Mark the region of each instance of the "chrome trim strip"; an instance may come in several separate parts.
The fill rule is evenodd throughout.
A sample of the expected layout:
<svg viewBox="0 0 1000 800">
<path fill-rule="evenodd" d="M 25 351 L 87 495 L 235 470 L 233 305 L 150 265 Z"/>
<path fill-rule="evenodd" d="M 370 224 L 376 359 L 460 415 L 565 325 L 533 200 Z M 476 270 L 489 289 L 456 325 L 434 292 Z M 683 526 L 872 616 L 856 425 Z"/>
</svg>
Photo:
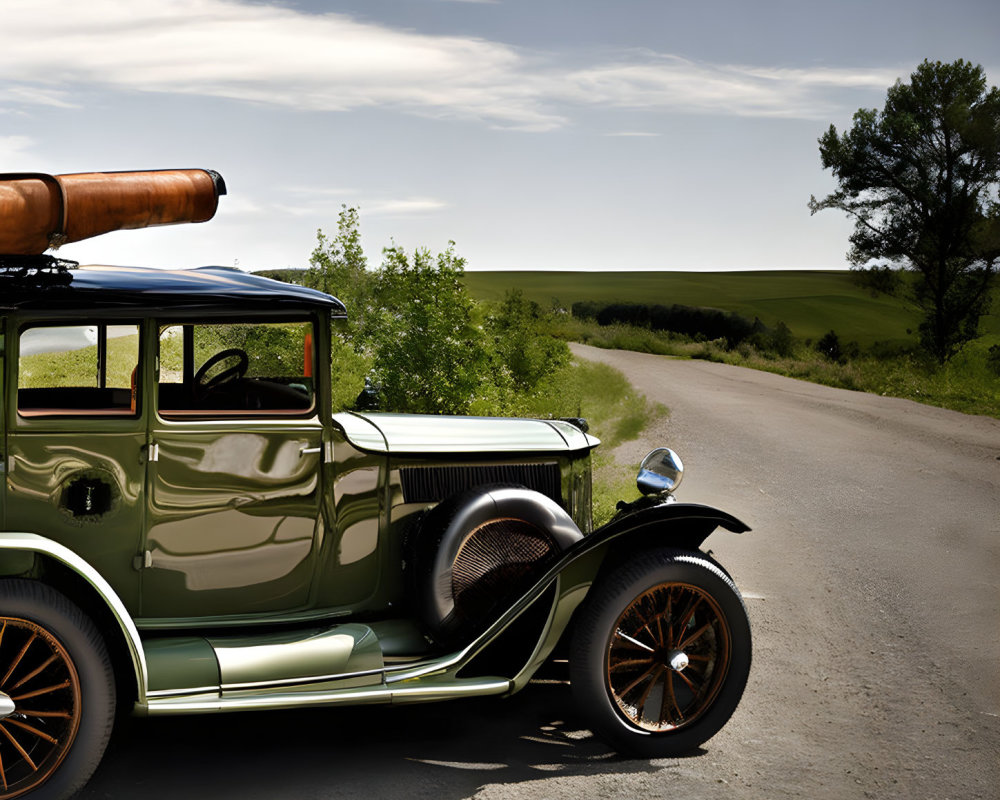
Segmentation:
<svg viewBox="0 0 1000 800">
<path fill-rule="evenodd" d="M 193 693 L 186 701 L 183 697 L 171 698 L 151 698 L 143 710 L 148 715 L 165 715 L 291 708 L 339 704 L 415 702 L 471 696 L 503 694 L 509 691 L 511 682 L 505 679 L 454 679 L 437 684 L 431 683 L 420 686 L 393 688 L 385 686 L 334 690 L 324 692 L 310 691 L 277 694 L 264 691 L 237 697 L 198 697 Z"/>
<path fill-rule="evenodd" d="M 194 694 L 219 693 L 219 686 L 204 686 L 202 687 L 191 687 L 180 689 L 154 690 L 147 691 L 146 695 L 147 699 L 177 697 L 181 697 Z"/>
<path fill-rule="evenodd" d="M 506 679 L 468 679 L 470 684 L 465 684 L 450 686 L 446 684 L 393 688 L 392 693 L 392 702 L 417 702 L 422 700 L 443 699 L 466 696 L 482 696 L 494 694 L 503 694 L 509 691 L 511 687 L 511 681 Z"/>
<path fill-rule="evenodd" d="M 135 671 L 137 683 L 137 704 L 144 704 L 147 696 L 148 676 L 145 657 L 139 634 L 129 613 L 113 589 L 94 567 L 68 548 L 47 538 L 27 532 L 0 533 L 0 550 L 19 550 L 39 553 L 54 558 L 84 578 L 91 587 L 97 591 L 117 621 L 126 640 Z"/>
</svg>

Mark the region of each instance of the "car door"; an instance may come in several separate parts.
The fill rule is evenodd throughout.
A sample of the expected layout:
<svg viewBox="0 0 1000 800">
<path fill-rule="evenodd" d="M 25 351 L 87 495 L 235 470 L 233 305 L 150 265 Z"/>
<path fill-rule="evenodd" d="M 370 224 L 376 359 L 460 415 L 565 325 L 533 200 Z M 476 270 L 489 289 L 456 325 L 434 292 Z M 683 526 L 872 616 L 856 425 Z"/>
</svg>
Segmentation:
<svg viewBox="0 0 1000 800">
<path fill-rule="evenodd" d="M 172 321 L 159 325 L 157 395 L 149 433 L 148 504 L 141 587 L 143 625 L 173 626 L 195 619 L 277 615 L 307 606 L 317 547 L 322 530 L 321 516 L 323 431 L 312 375 L 312 323 L 306 319 L 261 320 L 247 322 Z"/>
<path fill-rule="evenodd" d="M 147 405 L 133 382 L 140 366 L 140 323 L 133 321 L 81 316 L 67 319 L 8 320 L 7 335 L 7 437 L 5 458 L 6 530 L 38 533 L 71 549 L 97 570 L 110 584 L 132 614 L 139 610 L 139 573 L 135 570 L 145 512 L 143 497 Z"/>
</svg>

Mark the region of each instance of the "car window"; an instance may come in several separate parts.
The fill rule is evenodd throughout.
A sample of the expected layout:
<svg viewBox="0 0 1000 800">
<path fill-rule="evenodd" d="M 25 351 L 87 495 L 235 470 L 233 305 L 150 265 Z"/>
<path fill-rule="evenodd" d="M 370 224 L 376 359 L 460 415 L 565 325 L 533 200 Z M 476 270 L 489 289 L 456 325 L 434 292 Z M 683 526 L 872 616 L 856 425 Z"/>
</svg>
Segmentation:
<svg viewBox="0 0 1000 800">
<path fill-rule="evenodd" d="M 203 414 L 207 412 L 240 415 L 307 413 L 314 407 L 313 354 L 312 324 L 305 321 L 288 322 L 253 322 L 196 324 L 182 323 L 161 325 L 159 337 L 159 411 L 166 415 Z"/>
<path fill-rule="evenodd" d="M 48 415 L 122 415 L 135 414 L 137 410 L 135 376 L 139 360 L 139 326 L 135 324 L 112 324 L 94 323 L 27 327 L 20 332 L 18 370 L 18 412 L 23 416 Z"/>
</svg>

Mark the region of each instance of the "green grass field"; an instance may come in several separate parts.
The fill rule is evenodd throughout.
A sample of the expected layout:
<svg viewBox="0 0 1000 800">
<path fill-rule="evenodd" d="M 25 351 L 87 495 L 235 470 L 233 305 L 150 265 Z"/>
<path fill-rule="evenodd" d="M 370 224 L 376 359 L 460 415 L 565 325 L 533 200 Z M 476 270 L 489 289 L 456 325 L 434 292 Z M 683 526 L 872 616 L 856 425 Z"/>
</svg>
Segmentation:
<svg viewBox="0 0 1000 800">
<path fill-rule="evenodd" d="M 815 340 L 832 329 L 845 341 L 856 340 L 863 348 L 877 341 L 899 344 L 915 342 L 915 336 L 906 332 L 916 330 L 921 315 L 900 300 L 884 296 L 874 298 L 853 282 L 850 271 L 664 272 L 596 272 L 470 271 L 465 273 L 466 286 L 477 300 L 499 300 L 509 288 L 520 288 L 527 297 L 548 308 L 554 297 L 566 309 L 578 301 L 614 301 L 669 305 L 673 303 L 735 311 L 747 317 L 758 317 L 770 327 L 783 320 L 798 338 Z M 1000 298 L 995 298 L 995 314 L 984 319 L 983 330 L 1000 340 Z"/>
</svg>

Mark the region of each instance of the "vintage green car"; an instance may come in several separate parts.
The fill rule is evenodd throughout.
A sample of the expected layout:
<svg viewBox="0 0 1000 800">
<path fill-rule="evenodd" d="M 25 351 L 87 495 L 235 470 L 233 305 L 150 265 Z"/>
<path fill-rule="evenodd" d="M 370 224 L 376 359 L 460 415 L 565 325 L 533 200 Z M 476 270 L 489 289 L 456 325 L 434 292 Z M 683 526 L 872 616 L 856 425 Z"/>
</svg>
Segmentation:
<svg viewBox="0 0 1000 800">
<path fill-rule="evenodd" d="M 101 759 L 117 710 L 146 715 L 191 714 L 343 704 L 404 703 L 515 693 L 554 655 L 568 659 L 572 686 L 585 723 L 620 751 L 649 759 L 689 751 L 715 734 L 731 716 L 745 688 L 751 661 L 750 627 L 741 597 L 725 569 L 698 548 L 718 526 L 738 534 L 749 528 L 722 510 L 673 500 L 683 467 L 667 448 L 649 454 L 638 477 L 641 495 L 598 530 L 591 527 L 591 450 L 598 445 L 582 421 L 471 418 L 343 411 L 331 409 L 331 335 L 347 310 L 331 295 L 220 267 L 173 271 L 103 266 L 79 267 L 36 254 L 4 258 L 0 277 L 0 797 L 68 797 L 84 784 Z"/>
</svg>

